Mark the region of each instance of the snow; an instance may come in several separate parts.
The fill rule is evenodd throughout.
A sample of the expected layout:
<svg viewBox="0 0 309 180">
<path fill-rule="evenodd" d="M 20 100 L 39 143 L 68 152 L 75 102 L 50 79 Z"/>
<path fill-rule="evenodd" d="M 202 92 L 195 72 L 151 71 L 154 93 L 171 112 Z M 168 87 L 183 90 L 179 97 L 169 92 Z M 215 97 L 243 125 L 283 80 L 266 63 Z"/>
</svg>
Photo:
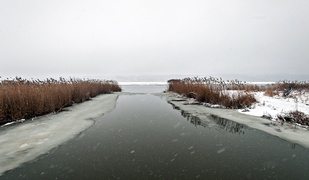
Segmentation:
<svg viewBox="0 0 309 180">
<path fill-rule="evenodd" d="M 0 136 L 0 144 L 2 145 L 0 149 L 0 175 L 4 172 L 17 167 L 22 164 L 35 159 L 41 155 L 48 153 L 52 149 L 75 137 L 83 131 L 90 127 L 94 122 L 93 118 L 101 116 L 115 108 L 117 98 L 119 94 L 115 93 L 116 94 L 107 94 L 98 96 L 89 101 L 84 102 L 80 104 L 76 104 L 73 106 L 66 109 L 68 110 L 57 114 L 49 114 L 45 116 L 42 116 L 32 121 L 30 120 L 27 121 L 1 127 Z"/>
<path fill-rule="evenodd" d="M 33 160 L 39 156 L 47 153 L 52 149 L 69 140 L 75 137 L 81 132 L 88 128 L 94 123 L 93 118 L 98 117 L 112 110 L 115 106 L 119 93 L 99 96 L 89 101 L 69 107 L 68 111 L 64 111 L 58 114 L 50 114 L 31 121 L 20 120 L 20 123 L 12 124 L 14 123 L 7 124 L 1 127 L 0 136 L 0 144 L 5 145 L 0 148 L 0 175 L 6 171 L 15 168 L 24 163 Z M 306 129 L 300 128 L 292 128 L 287 125 L 281 126 L 267 126 L 271 121 L 260 117 L 268 113 L 274 119 L 277 114 L 293 110 L 298 110 L 308 115 L 309 113 L 309 93 L 305 92 L 296 93 L 292 91 L 292 96 L 288 98 L 284 98 L 280 96 L 271 97 L 265 96 L 263 92 L 255 92 L 254 94 L 258 102 L 248 109 L 248 112 L 237 111 L 229 109 L 212 108 L 208 108 L 203 105 L 196 105 L 192 99 L 185 99 L 177 94 L 169 93 L 156 93 L 156 94 L 185 111 L 198 117 L 202 120 L 207 121 L 207 114 L 213 114 L 223 118 L 231 120 L 282 138 L 289 141 L 294 142 L 309 148 L 309 139 L 303 137 L 308 137 L 309 133 Z M 166 85 L 166 82 L 124 82 L 118 84 L 127 85 L 150 85 L 157 84 Z M 221 148 L 217 150 L 218 154 L 225 152 L 226 148 Z M 173 128 L 177 128 L 181 124 L 176 124 Z M 179 139 L 173 139 L 172 142 L 177 142 Z M 130 153 L 135 153 L 135 150 L 131 150 Z M 181 136 L 186 135 L 182 132 Z M 212 104 L 211 107 L 217 107 Z M 194 150 L 190 152 L 195 154 Z M 172 101 L 174 100 L 182 100 L 180 101 Z M 193 147 L 188 148 L 193 150 Z"/>
<path fill-rule="evenodd" d="M 263 115 L 263 112 L 268 112 L 274 114 L 283 111 L 293 109 L 295 110 L 295 103 L 291 99 L 277 98 L 272 98 L 265 96 L 261 93 L 256 93 L 260 98 L 259 103 L 255 104 L 255 108 L 249 109 L 249 113 L 240 113 L 236 110 L 231 109 L 215 108 L 210 108 L 203 105 L 191 104 L 188 103 L 189 99 L 182 97 L 177 94 L 173 93 L 158 93 L 155 95 L 159 96 L 175 106 L 179 109 L 184 111 L 189 114 L 196 116 L 200 119 L 202 123 L 206 123 L 210 126 L 212 122 L 209 118 L 209 115 L 213 115 L 236 122 L 247 126 L 251 128 L 257 129 L 291 142 L 301 145 L 309 149 L 309 138 L 303 138 L 309 136 L 309 131 L 303 128 L 293 126 L 290 124 L 286 123 L 282 125 L 267 119 L 259 117 L 259 116 Z M 306 102 L 298 103 L 298 109 L 308 113 L 309 106 L 306 105 Z M 259 104 L 265 100 L 265 106 Z M 220 149 L 217 151 L 220 153 L 225 152 Z M 276 110 L 273 109 L 275 106 Z"/>
<path fill-rule="evenodd" d="M 166 82 L 162 81 L 150 81 L 148 82 L 118 82 L 119 85 L 145 85 L 143 86 L 148 85 L 165 85 L 169 84 L 165 81 Z M 262 85 L 273 84 L 276 82 L 247 82 L 247 84 L 253 84 Z"/>
<path fill-rule="evenodd" d="M 256 103 L 248 109 L 247 108 L 245 113 L 243 109 L 238 110 L 240 111 L 239 112 L 250 115 L 262 117 L 264 115 L 272 116 L 271 117 L 274 121 L 279 113 L 280 114 L 281 114 L 285 112 L 293 111 L 297 110 L 309 115 L 309 104 L 308 106 L 309 100 L 309 93 L 304 92 L 300 94 L 296 94 L 296 92 L 292 93 L 291 97 L 286 98 L 281 96 L 276 96 L 272 97 L 266 96 L 265 97 L 264 92 L 255 92 L 254 95 L 258 102 Z"/>
<path fill-rule="evenodd" d="M 9 126 L 10 125 L 23 122 L 25 121 L 25 119 L 22 119 L 15 121 L 4 124 L 0 126 L 1 127 Z"/>
</svg>

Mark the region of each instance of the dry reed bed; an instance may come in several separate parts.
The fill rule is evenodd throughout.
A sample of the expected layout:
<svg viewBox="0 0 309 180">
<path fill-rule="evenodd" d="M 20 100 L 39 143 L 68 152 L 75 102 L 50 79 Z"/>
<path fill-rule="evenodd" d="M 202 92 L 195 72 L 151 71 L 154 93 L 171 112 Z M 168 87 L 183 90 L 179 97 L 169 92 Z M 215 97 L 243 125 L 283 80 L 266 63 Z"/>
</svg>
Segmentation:
<svg viewBox="0 0 309 180">
<path fill-rule="evenodd" d="M 104 94 L 121 91 L 121 89 L 116 81 L 84 80 L 72 78 L 68 80 L 61 78 L 57 80 L 51 78 L 43 81 L 39 80 L 28 80 L 17 77 L 10 80 L 0 80 L 0 124 L 2 124 L 16 120 L 27 119 L 53 112 L 59 112 L 64 108 L 70 106 L 75 103 L 79 103 L 87 100 L 100 94 Z"/>
<path fill-rule="evenodd" d="M 271 97 L 276 96 L 282 98 L 290 98 L 294 99 L 297 104 L 299 102 L 304 103 L 308 102 L 309 86 L 309 81 L 280 81 L 276 83 L 268 86 L 267 85 L 264 95 L 270 96 Z M 282 113 L 277 115 L 277 119 L 281 121 L 282 123 L 286 122 L 297 123 L 302 125 L 309 126 L 309 115 L 308 115 L 303 112 L 301 112 L 296 109 L 295 111 L 283 112 Z"/>
<path fill-rule="evenodd" d="M 307 81 L 280 81 L 276 83 L 269 85 L 266 87 L 265 88 L 265 95 L 272 97 L 272 96 L 279 95 L 281 92 L 283 96 L 288 96 L 290 91 L 296 91 L 300 93 L 302 93 L 309 92 L 309 82 Z"/>
<path fill-rule="evenodd" d="M 196 99 L 197 101 L 202 102 L 213 104 L 217 104 L 223 106 L 227 108 L 244 108 L 250 106 L 257 101 L 254 97 L 255 96 L 249 92 L 252 91 L 258 91 L 260 87 L 256 85 L 249 85 L 237 80 L 225 81 L 220 78 L 214 78 L 212 77 L 208 78 L 204 77 L 204 78 L 195 77 L 193 78 L 185 78 L 181 80 L 177 79 L 173 79 L 168 81 L 168 91 L 174 92 L 183 95 L 187 97 Z M 235 90 L 235 93 L 230 93 L 232 92 L 228 90 Z"/>
<path fill-rule="evenodd" d="M 227 108 L 243 108 L 250 107 L 256 100 L 252 92 L 262 91 L 265 95 L 269 96 L 273 96 L 277 95 L 287 97 L 297 98 L 294 94 L 290 92 L 294 91 L 298 96 L 304 93 L 309 93 L 309 81 L 280 81 L 273 84 L 261 85 L 249 84 L 236 80 L 229 81 L 225 81 L 220 78 L 215 78 L 211 77 L 209 78 L 203 77 L 205 78 L 193 77 L 195 78 L 174 79 L 168 80 L 168 91 L 174 92 L 190 98 L 193 98 L 200 102 L 203 102 L 213 104 L 218 104 L 226 107 Z M 294 123 L 298 123 L 304 125 L 309 125 L 309 116 L 297 110 L 296 111 L 292 111 L 279 114 L 277 118 L 280 120 Z"/>
</svg>

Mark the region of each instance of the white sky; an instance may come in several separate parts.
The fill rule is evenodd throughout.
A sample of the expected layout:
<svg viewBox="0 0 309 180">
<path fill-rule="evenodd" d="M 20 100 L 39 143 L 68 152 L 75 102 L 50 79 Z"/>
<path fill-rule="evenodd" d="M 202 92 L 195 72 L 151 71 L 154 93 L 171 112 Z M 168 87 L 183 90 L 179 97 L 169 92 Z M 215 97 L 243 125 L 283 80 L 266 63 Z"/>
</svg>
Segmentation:
<svg viewBox="0 0 309 180">
<path fill-rule="evenodd" d="M 153 0 L 19 0 L 0 0 L 0 76 L 25 76 L 29 77 L 70 76 L 91 76 L 118 75 L 197 74 L 201 75 L 226 73 L 247 74 L 268 74 L 275 73 L 308 74 L 309 56 L 309 0 Z"/>
</svg>

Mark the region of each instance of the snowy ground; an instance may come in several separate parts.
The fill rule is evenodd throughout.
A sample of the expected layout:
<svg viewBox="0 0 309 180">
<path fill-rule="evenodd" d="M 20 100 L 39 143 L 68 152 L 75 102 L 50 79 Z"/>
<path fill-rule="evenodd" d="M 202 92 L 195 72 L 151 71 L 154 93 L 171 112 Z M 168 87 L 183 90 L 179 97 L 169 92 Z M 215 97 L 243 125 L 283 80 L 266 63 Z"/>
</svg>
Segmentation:
<svg viewBox="0 0 309 180">
<path fill-rule="evenodd" d="M 33 160 L 39 156 L 47 153 L 52 149 L 69 140 L 75 137 L 83 131 L 91 126 L 94 122 L 93 118 L 98 117 L 112 110 L 115 106 L 119 93 L 113 94 L 101 95 L 96 97 L 89 101 L 77 104 L 58 114 L 51 114 L 37 118 L 39 119 L 25 121 L 25 122 L 1 127 L 0 132 L 0 142 L 1 146 L 0 151 L 0 175 L 4 172 L 13 169 L 26 162 Z"/>
<path fill-rule="evenodd" d="M 1 127 L 0 136 L 0 142 L 1 146 L 0 151 L 0 175 L 6 171 L 14 168 L 26 162 L 33 160 L 39 156 L 47 153 L 52 149 L 69 140 L 75 137 L 94 123 L 92 119 L 106 113 L 114 108 L 119 93 L 99 96 L 89 101 L 69 107 L 67 111 L 62 112 L 58 114 L 50 114 L 39 118 L 33 121 L 26 121 L 22 123 Z M 204 114 L 213 114 L 248 126 L 252 128 L 258 129 L 281 138 L 304 146 L 309 148 L 309 139 L 303 137 L 308 137 L 309 131 L 299 127 L 294 128 L 287 124 L 279 125 L 269 120 L 258 117 L 269 113 L 273 118 L 279 113 L 297 109 L 309 115 L 309 107 L 308 105 L 309 93 L 303 93 L 296 102 L 295 98 L 269 97 L 265 96 L 260 92 L 255 94 L 258 101 L 249 111 L 240 113 L 234 110 L 215 108 L 208 108 L 202 105 L 193 105 L 190 103 L 182 101 L 171 101 L 175 99 L 180 99 L 180 97 L 172 93 L 157 93 L 157 95 L 176 105 L 181 109 L 205 121 L 208 117 Z M 142 83 L 139 85 L 146 85 Z"/>
<path fill-rule="evenodd" d="M 270 117 L 273 121 L 276 121 L 278 115 L 292 111 L 296 111 L 297 110 L 309 115 L 309 92 L 295 92 L 297 91 L 290 93 L 292 94 L 288 97 L 284 97 L 281 95 L 283 94 L 272 97 L 266 96 L 265 97 L 264 92 L 258 92 L 254 93 L 255 97 L 256 98 L 258 102 L 256 103 L 251 107 L 245 110 L 240 108 L 239 112 L 259 117 L 266 116 Z"/>
<path fill-rule="evenodd" d="M 276 112 L 269 112 L 275 114 L 283 110 L 290 110 L 287 108 L 295 108 L 295 104 L 286 99 L 279 100 L 281 99 L 272 98 L 261 96 L 261 100 L 269 100 L 265 104 L 265 106 L 257 104 L 256 103 L 256 107 L 245 113 L 240 113 L 237 111 L 232 109 L 214 108 L 205 107 L 205 105 L 199 105 L 195 103 L 189 102 L 193 100 L 182 97 L 177 94 L 173 93 L 157 93 L 157 95 L 161 97 L 167 101 L 188 113 L 199 118 L 202 121 L 209 121 L 207 117 L 211 114 L 242 124 L 246 125 L 249 127 L 263 131 L 270 134 L 281 138 L 291 142 L 299 144 L 309 149 L 309 139 L 304 137 L 309 137 L 309 132 L 306 128 L 300 127 L 295 127 L 290 124 L 286 123 L 282 125 L 280 123 L 276 123 L 271 120 L 259 117 L 258 116 L 262 116 L 264 111 L 272 110 L 272 106 L 277 107 Z M 298 108 L 308 112 L 308 106 L 304 103 L 300 104 L 299 102 Z M 287 103 L 282 103 L 281 101 L 285 102 Z"/>
</svg>

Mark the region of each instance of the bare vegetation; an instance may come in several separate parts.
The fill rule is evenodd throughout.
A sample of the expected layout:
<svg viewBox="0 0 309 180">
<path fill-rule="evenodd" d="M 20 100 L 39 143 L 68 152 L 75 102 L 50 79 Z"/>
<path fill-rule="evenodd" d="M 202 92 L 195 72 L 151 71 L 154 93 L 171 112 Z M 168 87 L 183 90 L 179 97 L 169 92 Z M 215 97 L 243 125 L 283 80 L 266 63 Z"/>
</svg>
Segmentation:
<svg viewBox="0 0 309 180">
<path fill-rule="evenodd" d="M 72 78 L 68 80 L 61 78 L 57 80 L 51 78 L 43 81 L 39 80 L 28 80 L 17 77 L 16 78 L 3 80 L 0 81 L 0 124 L 2 124 L 16 120 L 27 119 L 52 112 L 58 112 L 75 103 L 80 103 L 100 94 L 103 94 L 121 91 L 121 89 L 116 81 L 87 80 L 76 79 Z"/>
<path fill-rule="evenodd" d="M 307 81 L 278 81 L 280 82 L 276 83 L 278 88 L 278 90 L 282 90 L 291 89 L 300 91 L 305 90 L 309 90 L 309 82 Z"/>
<path fill-rule="evenodd" d="M 282 98 L 293 98 L 296 104 L 296 107 L 298 102 L 303 103 L 308 103 L 309 86 L 309 82 L 307 81 L 280 81 L 268 87 L 267 88 L 264 94 L 272 97 L 273 96 L 278 96 Z M 284 122 L 295 123 L 307 126 L 309 126 L 309 116 L 303 112 L 299 111 L 297 107 L 295 111 L 283 112 L 282 113 L 277 115 L 277 119 L 284 123 Z"/>
<path fill-rule="evenodd" d="M 286 113 L 280 114 L 276 117 L 283 122 L 281 123 L 285 122 L 296 123 L 303 125 L 309 126 L 309 116 L 302 112 L 298 111 L 291 111 Z"/>
<path fill-rule="evenodd" d="M 277 96 L 277 98 L 289 98 L 294 99 L 297 108 L 297 103 L 304 103 L 308 105 L 309 91 L 309 81 L 280 81 L 276 83 L 272 84 L 263 84 L 259 85 L 255 84 L 250 84 L 236 80 L 229 81 L 225 81 L 220 78 L 201 78 L 195 77 L 193 78 L 177 79 L 173 79 L 168 81 L 168 91 L 174 92 L 189 98 L 193 98 L 198 101 L 207 103 L 215 105 L 215 104 L 228 108 L 243 108 L 250 107 L 256 100 L 253 92 L 264 92 L 264 95 L 271 96 Z M 282 122 L 298 123 L 302 125 L 309 126 L 309 117 L 306 113 L 301 112 L 296 109 L 295 111 L 286 112 L 282 112 L 275 117 Z M 271 117 L 266 117 L 271 119 Z"/>
<path fill-rule="evenodd" d="M 255 85 L 246 85 L 246 83 L 237 80 L 229 81 L 225 81 L 220 78 L 212 78 L 214 77 L 206 78 L 207 77 L 201 78 L 196 77 L 192 78 L 185 78 L 181 80 L 177 79 L 173 79 L 168 81 L 169 85 L 167 90 L 173 92 L 183 95 L 187 97 L 196 99 L 197 101 L 202 102 L 213 104 L 217 104 L 223 106 L 227 108 L 243 108 L 251 106 L 256 100 L 253 94 L 249 91 L 258 91 L 259 87 Z M 235 90 L 234 92 L 230 90 Z"/>
<path fill-rule="evenodd" d="M 264 94 L 271 97 L 274 96 L 278 95 L 282 94 L 281 95 L 286 97 L 289 96 L 292 91 L 294 91 L 300 93 L 304 93 L 309 91 L 309 82 L 307 81 L 279 81 L 279 82 L 267 86 Z"/>
</svg>

